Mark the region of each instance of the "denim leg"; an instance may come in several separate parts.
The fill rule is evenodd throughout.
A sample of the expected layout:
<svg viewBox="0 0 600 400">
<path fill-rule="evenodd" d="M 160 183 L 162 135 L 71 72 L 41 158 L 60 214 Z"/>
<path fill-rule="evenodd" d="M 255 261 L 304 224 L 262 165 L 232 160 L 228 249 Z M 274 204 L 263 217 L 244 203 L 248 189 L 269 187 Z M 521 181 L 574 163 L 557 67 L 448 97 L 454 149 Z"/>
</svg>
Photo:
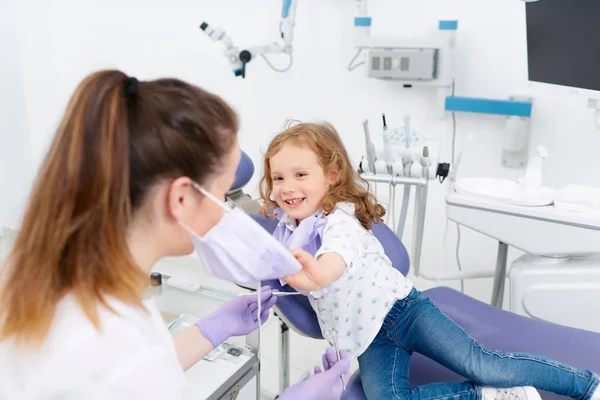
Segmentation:
<svg viewBox="0 0 600 400">
<path fill-rule="evenodd" d="M 478 390 L 474 384 L 468 382 L 464 383 L 440 383 L 425 385 L 411 390 L 409 384 L 409 364 L 410 352 L 400 346 L 386 335 L 385 329 L 382 329 L 374 341 L 358 359 L 363 387 L 367 400 L 391 400 L 396 399 L 419 400 L 439 399 L 468 400 L 474 400 L 478 398 Z"/>
<path fill-rule="evenodd" d="M 397 302 L 388 315 L 396 317 L 386 325 L 387 335 L 399 345 L 410 351 L 416 351 L 434 360 L 442 365 L 482 386 L 501 387 L 529 386 L 578 399 L 588 400 L 599 383 L 598 377 L 594 372 L 578 369 L 538 355 L 523 353 L 512 353 L 487 349 L 470 337 L 449 318 L 442 313 L 428 298 L 423 298 L 418 294 Z"/>
</svg>

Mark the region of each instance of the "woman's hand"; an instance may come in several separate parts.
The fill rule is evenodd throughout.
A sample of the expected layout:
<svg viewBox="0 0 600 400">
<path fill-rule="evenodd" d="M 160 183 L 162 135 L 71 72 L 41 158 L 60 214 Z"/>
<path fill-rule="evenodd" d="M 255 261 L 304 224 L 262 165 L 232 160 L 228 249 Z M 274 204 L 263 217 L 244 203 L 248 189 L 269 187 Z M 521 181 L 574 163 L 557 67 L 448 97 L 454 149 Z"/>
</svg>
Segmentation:
<svg viewBox="0 0 600 400">
<path fill-rule="evenodd" d="M 315 375 L 299 383 L 288 388 L 278 399 L 282 400 L 338 400 L 349 380 L 349 372 L 350 362 L 345 353 L 341 352 L 341 359 L 338 363 L 334 348 L 329 347 L 322 358 L 325 372 L 321 372 L 320 367 L 315 367 Z"/>
<path fill-rule="evenodd" d="M 231 336 L 239 336 L 248 334 L 258 328 L 258 305 L 256 292 L 246 295 L 237 297 L 227 303 L 215 312 L 199 321 L 193 326 L 175 335 L 174 341 L 179 361 L 185 371 L 205 356 L 214 348 Z M 261 323 L 266 322 L 270 309 L 278 299 L 272 295 L 270 286 L 266 286 L 261 289 Z"/>
<path fill-rule="evenodd" d="M 225 304 L 212 314 L 200 320 L 196 324 L 200 329 L 205 337 L 216 347 L 231 336 L 240 336 L 249 334 L 258 328 L 258 302 L 256 293 L 249 293 L 251 294 L 239 296 Z M 261 323 L 265 323 L 269 315 L 269 311 L 276 302 L 278 297 L 272 295 L 272 291 L 270 286 L 265 286 L 261 288 Z"/>
</svg>

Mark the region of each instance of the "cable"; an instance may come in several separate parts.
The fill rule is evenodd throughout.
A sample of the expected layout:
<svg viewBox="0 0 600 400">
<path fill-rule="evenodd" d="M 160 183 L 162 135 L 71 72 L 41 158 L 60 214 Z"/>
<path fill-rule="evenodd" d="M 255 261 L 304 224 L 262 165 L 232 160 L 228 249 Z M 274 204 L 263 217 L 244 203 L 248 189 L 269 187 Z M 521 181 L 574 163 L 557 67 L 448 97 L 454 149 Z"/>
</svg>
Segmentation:
<svg viewBox="0 0 600 400">
<path fill-rule="evenodd" d="M 406 220 L 408 212 L 408 208 L 411 190 L 411 186 L 407 185 L 404 185 L 404 188 L 402 201 L 400 218 L 398 220 L 398 226 L 396 230 L 397 235 L 401 238 L 404 236 L 404 232 Z M 415 196 L 416 198 L 416 193 Z"/>
<path fill-rule="evenodd" d="M 392 186 L 391 181 L 389 185 L 388 202 L 388 213 L 386 223 L 389 227 L 389 221 L 392 214 L 393 209 L 392 196 L 393 184 Z M 394 224 L 394 222 L 392 219 L 392 224 Z"/>
<path fill-rule="evenodd" d="M 393 206 L 392 207 L 392 230 L 395 231 L 396 227 L 395 209 L 395 205 L 396 201 L 395 202 L 396 193 L 396 189 L 394 184 L 393 187 L 392 201 L 391 202 Z"/>
<path fill-rule="evenodd" d="M 455 153 L 456 135 L 457 131 L 456 128 L 456 119 L 455 112 L 452 112 L 452 148 L 451 161 L 454 166 L 455 160 Z M 459 253 L 460 243 L 461 237 L 460 226 L 457 222 L 456 226 L 457 228 L 457 241 L 455 255 L 459 271 L 462 271 L 462 265 L 460 259 Z M 451 97 L 455 95 L 455 82 L 453 78 L 452 83 Z M 460 279 L 461 288 L 461 292 L 464 293 L 464 279 Z"/>
<path fill-rule="evenodd" d="M 261 330 L 262 328 L 261 313 L 262 289 L 260 280 L 258 281 L 257 292 L 257 301 L 258 301 L 257 305 L 258 333 L 257 331 L 258 337 L 257 339 L 258 341 L 257 355 L 258 367 L 260 371 L 261 355 Z M 257 384 L 260 385 L 260 382 Z"/>
<path fill-rule="evenodd" d="M 600 130 L 600 109 L 596 109 L 595 114 L 595 122 L 596 128 Z"/>
<path fill-rule="evenodd" d="M 357 67 L 362 65 L 366 63 L 363 61 L 355 65 L 352 65 L 360 55 L 361 54 L 363 49 L 361 48 L 360 48 L 352 59 L 348 65 L 348 70 L 351 71 L 352 71 L 357 68 Z"/>
<path fill-rule="evenodd" d="M 452 136 L 452 146 L 451 161 L 453 165 L 455 161 L 455 152 L 456 132 L 456 119 L 455 112 L 452 112 L 453 131 Z M 453 78 L 452 85 L 452 91 L 451 96 L 454 97 L 455 93 L 455 83 Z"/>
<path fill-rule="evenodd" d="M 282 73 L 287 71 L 292 67 L 293 61 L 293 57 L 291 53 L 287 53 L 289 54 L 289 62 L 288 66 L 282 69 L 276 68 L 269 60 L 265 55 L 261 53 L 261 56 L 265 61 L 270 68 L 277 72 L 281 72 Z"/>
<path fill-rule="evenodd" d="M 455 255 L 459 271 L 463 272 L 462 271 L 462 266 L 460 260 L 459 254 L 460 240 L 461 240 L 460 225 L 456 223 L 457 231 L 457 243 Z M 461 288 L 461 292 L 464 293 L 464 279 L 460 279 Z"/>
</svg>

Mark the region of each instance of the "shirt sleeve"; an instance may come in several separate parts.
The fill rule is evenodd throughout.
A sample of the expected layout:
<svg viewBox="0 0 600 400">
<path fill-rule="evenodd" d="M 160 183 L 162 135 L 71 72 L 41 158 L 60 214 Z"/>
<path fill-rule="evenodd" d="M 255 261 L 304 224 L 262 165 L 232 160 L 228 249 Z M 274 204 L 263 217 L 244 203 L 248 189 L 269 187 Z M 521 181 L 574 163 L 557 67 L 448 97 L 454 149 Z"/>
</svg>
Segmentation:
<svg viewBox="0 0 600 400">
<path fill-rule="evenodd" d="M 323 232 L 322 245 L 314 256 L 317 258 L 326 253 L 335 253 L 342 257 L 346 264 L 346 269 L 351 269 L 354 260 L 359 256 L 363 243 L 367 231 L 354 216 L 342 209 L 336 209 L 327 217 L 327 221 Z"/>
</svg>

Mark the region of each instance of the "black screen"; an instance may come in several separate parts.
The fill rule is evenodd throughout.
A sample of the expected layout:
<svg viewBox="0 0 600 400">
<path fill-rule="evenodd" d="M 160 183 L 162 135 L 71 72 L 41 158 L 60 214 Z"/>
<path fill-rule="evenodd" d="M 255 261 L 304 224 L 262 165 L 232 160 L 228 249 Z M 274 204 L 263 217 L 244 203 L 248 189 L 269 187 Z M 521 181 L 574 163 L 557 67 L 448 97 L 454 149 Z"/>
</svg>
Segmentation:
<svg viewBox="0 0 600 400">
<path fill-rule="evenodd" d="M 542 0 L 526 4 L 527 41 L 528 53 L 528 70 L 529 80 L 539 82 L 600 91 L 600 0 Z"/>
</svg>

